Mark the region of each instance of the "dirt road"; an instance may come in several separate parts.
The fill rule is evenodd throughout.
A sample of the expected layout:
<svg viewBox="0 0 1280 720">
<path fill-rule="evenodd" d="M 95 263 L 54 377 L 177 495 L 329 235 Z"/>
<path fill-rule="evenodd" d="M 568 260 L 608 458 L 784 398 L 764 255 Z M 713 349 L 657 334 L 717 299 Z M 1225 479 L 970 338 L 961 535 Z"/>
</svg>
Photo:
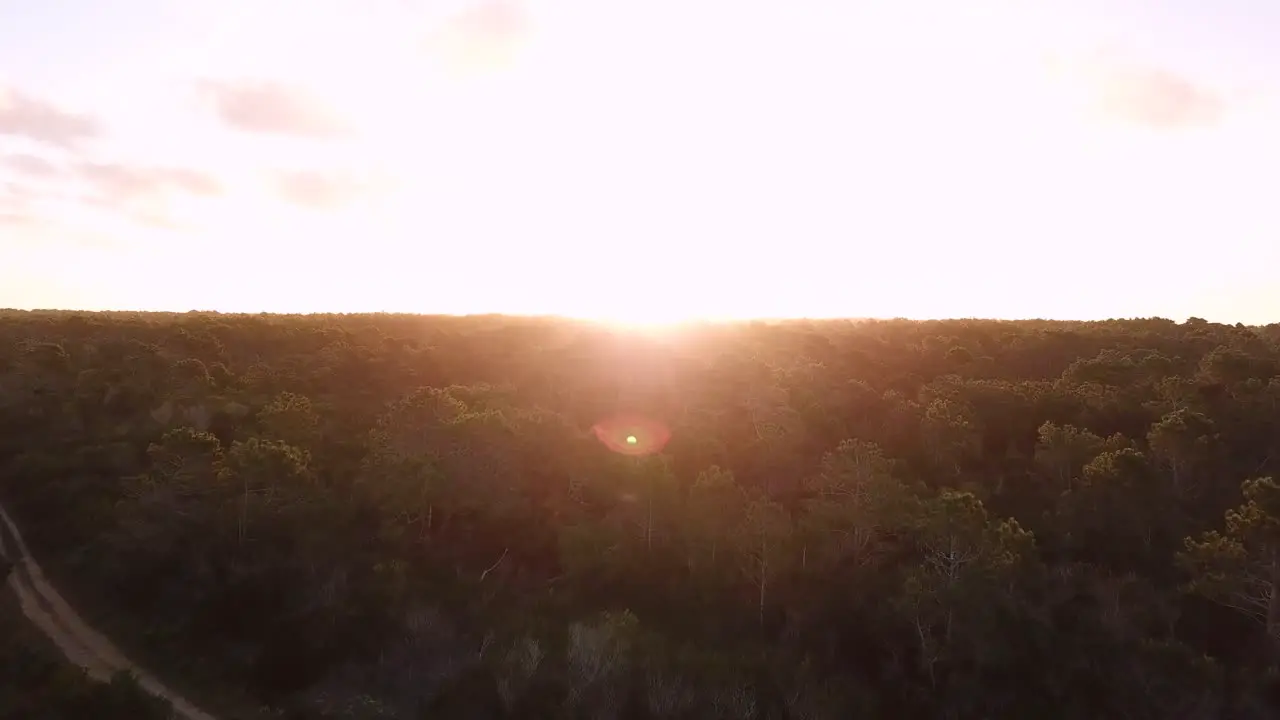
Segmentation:
<svg viewBox="0 0 1280 720">
<path fill-rule="evenodd" d="M 216 720 L 161 684 L 156 678 L 124 657 L 108 639 L 88 626 L 45 578 L 39 566 L 31 556 L 16 526 L 6 511 L 0 506 L 0 557 L 5 557 L 14 563 L 7 584 L 16 594 L 24 614 L 58 647 L 68 660 L 86 669 L 91 677 L 100 681 L 108 681 L 119 670 L 131 671 L 147 692 L 166 699 L 172 704 L 176 717 L 186 720 Z"/>
</svg>

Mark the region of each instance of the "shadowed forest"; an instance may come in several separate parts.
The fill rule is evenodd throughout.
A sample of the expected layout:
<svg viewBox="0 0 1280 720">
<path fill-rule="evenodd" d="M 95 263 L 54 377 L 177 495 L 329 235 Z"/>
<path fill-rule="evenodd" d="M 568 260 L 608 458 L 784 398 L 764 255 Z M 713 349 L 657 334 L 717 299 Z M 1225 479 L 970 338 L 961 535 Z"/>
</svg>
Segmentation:
<svg viewBox="0 0 1280 720">
<path fill-rule="evenodd" d="M 392 315 L 294 315 L 0 312 L 0 494 L 54 583 L 130 654 L 226 717 L 645 720 L 653 719 L 1265 719 L 1280 711 L 1280 469 L 1280 329 L 1154 319 L 1082 323 L 1035 321 L 807 321 L 691 326 L 665 333 L 628 332 L 570 320 Z M 0 648 L 2 680 L 54 672 L 19 648 Z M 49 691 L 51 705 L 89 693 L 79 676 Z M 611 449 L 615 431 L 648 453 Z M 42 717 L 5 706 L 0 717 Z M 123 680 L 115 695 L 137 702 Z"/>
<path fill-rule="evenodd" d="M 169 703 L 150 698 L 130 676 L 120 674 L 109 683 L 92 682 L 84 671 L 63 662 L 36 629 L 28 624 L 2 582 L 11 568 L 0 558 L 0 720 L 169 720 Z"/>
</svg>

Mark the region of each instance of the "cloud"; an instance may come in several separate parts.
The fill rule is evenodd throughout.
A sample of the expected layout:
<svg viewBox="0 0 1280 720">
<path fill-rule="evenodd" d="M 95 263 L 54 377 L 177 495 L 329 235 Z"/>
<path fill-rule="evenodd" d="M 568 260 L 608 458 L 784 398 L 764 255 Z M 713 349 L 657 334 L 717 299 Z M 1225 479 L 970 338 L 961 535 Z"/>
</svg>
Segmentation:
<svg viewBox="0 0 1280 720">
<path fill-rule="evenodd" d="M 27 154 L 10 154 L 0 157 L 0 168 L 7 169 L 20 176 L 33 179 L 48 179 L 60 175 L 60 169 L 53 163 L 39 156 Z"/>
<path fill-rule="evenodd" d="M 39 212 L 38 206 L 42 198 L 40 193 L 25 185 L 13 182 L 0 184 L 0 228 L 31 230 L 48 226 L 48 219 Z"/>
<path fill-rule="evenodd" d="M 12 225 L 17 223 L 21 220 L 33 217 L 30 208 L 29 200 L 22 187 L 12 183 L 0 186 L 0 224 Z"/>
<path fill-rule="evenodd" d="M 54 166 L 56 181 L 51 184 L 40 178 L 27 178 L 0 183 L 0 227 L 22 229 L 27 240 L 50 237 L 31 233 L 53 231 L 65 239 L 77 233 L 84 236 L 75 243 L 106 247 L 113 232 L 102 227 L 119 227 L 119 220 L 145 228 L 170 231 L 196 229 L 184 216 L 183 198 L 209 198 L 223 195 L 223 188 L 216 178 L 194 169 L 139 166 L 117 163 L 79 162 L 61 170 Z"/>
<path fill-rule="evenodd" d="M 209 197 L 221 195 L 223 191 L 221 184 L 212 176 L 195 170 L 183 168 L 162 168 L 126 165 L 115 163 L 83 163 L 77 167 L 78 175 L 91 187 L 98 198 L 108 202 L 127 202 L 146 199 L 172 192 L 179 192 L 198 196 Z"/>
<path fill-rule="evenodd" d="M 35 219 L 32 209 L 36 194 L 32 189 L 22 184 L 14 182 L 7 182 L 0 185 L 0 219 L 0 224 L 12 225 L 17 224 L 24 224 Z"/>
<path fill-rule="evenodd" d="M 32 214 L 22 211 L 13 211 L 0 209 L 0 227 L 15 227 L 24 228 L 36 226 L 40 224 L 39 218 Z"/>
<path fill-rule="evenodd" d="M 519 0 L 483 0 L 452 16 L 439 31 L 428 40 L 428 48 L 440 55 L 447 65 L 456 71 L 480 71 L 505 67 L 511 63 L 515 54 L 527 39 L 530 31 L 526 9 Z"/>
<path fill-rule="evenodd" d="M 205 80 L 198 83 L 198 90 L 212 105 L 219 118 L 229 126 L 242 131 L 255 133 L 316 138 L 340 135 L 349 131 L 349 125 L 323 103 L 303 90 L 272 82 L 249 82 L 231 83 Z"/>
<path fill-rule="evenodd" d="M 1100 109 L 1107 115 L 1120 121 L 1155 129 L 1172 130 L 1215 125 L 1221 121 L 1226 111 L 1225 99 L 1212 89 L 1200 86 L 1188 78 L 1159 67 L 1114 61 L 1103 64 L 1096 79 L 1097 101 Z"/>
<path fill-rule="evenodd" d="M 212 198 L 222 196 L 224 189 L 215 177 L 193 169 L 137 166 L 114 163 L 83 163 L 76 167 L 77 178 L 89 189 L 88 194 L 79 196 L 75 202 L 121 215 L 142 226 L 165 230 L 188 229 L 188 225 L 173 216 L 174 207 L 171 201 L 176 197 Z"/>
<path fill-rule="evenodd" d="M 179 220 L 162 210 L 144 210 L 128 213 L 131 221 L 148 228 L 170 231 L 185 231 L 195 229 L 192 225 Z"/>
<path fill-rule="evenodd" d="M 311 209 L 334 209 L 353 201 L 369 189 L 368 185 L 345 174 L 310 171 L 294 171 L 281 173 L 276 177 L 276 189 L 280 197 L 291 204 Z"/>
<path fill-rule="evenodd" d="M 528 28 L 526 12 L 521 3 L 514 0 L 489 0 L 478 3 L 454 16 L 450 22 L 454 30 L 474 40 L 497 43 L 510 43 L 518 41 L 524 36 Z"/>
<path fill-rule="evenodd" d="M 74 218 L 90 218 L 99 213 L 122 217 L 142 226 L 166 229 L 179 229 L 186 226 L 172 215 L 175 209 L 181 210 L 181 203 L 175 205 L 174 201 L 183 198 L 211 198 L 223 195 L 223 188 L 217 178 L 197 170 L 186 168 L 159 167 L 99 162 L 81 162 L 70 165 L 64 172 L 55 166 L 31 162 L 30 156 L 23 156 L 15 164 L 43 172 L 52 171 L 57 179 L 53 184 L 43 182 L 45 176 L 0 182 L 0 214 L 4 214 L 3 225 L 22 225 L 27 227 L 74 224 Z M 14 166 L 14 155 L 0 158 L 4 165 Z"/>
<path fill-rule="evenodd" d="M 12 135 L 65 148 L 72 148 L 82 141 L 100 136 L 101 129 L 97 121 L 86 115 L 64 110 L 46 101 L 12 88 L 0 88 L 0 135 Z"/>
<path fill-rule="evenodd" d="M 34 197 L 35 193 L 30 187 L 18 182 L 9 181 L 9 182 L 0 183 L 0 207 L 12 207 L 14 203 L 26 203 Z"/>
</svg>

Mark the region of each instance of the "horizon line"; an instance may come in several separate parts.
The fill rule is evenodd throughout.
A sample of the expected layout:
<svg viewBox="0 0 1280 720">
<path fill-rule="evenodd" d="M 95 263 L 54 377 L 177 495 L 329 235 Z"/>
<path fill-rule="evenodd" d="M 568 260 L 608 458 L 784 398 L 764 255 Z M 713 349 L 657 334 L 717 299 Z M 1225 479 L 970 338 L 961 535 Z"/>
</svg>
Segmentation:
<svg viewBox="0 0 1280 720">
<path fill-rule="evenodd" d="M 316 311 L 227 311 L 212 309 L 171 310 L 114 308 L 110 309 L 0 307 L 0 313 L 127 315 L 175 316 L 180 315 L 310 317 L 341 316 L 403 316 L 462 319 L 503 318 L 530 320 L 551 320 L 641 329 L 672 328 L 684 326 L 806 322 L 958 322 L 967 321 L 1021 323 L 1030 322 L 1076 324 L 1115 322 L 1163 321 L 1180 326 L 1195 320 L 1209 324 L 1255 328 L 1266 328 L 1280 323 L 1251 324 L 1212 321 L 1193 315 L 1181 320 L 1160 316 L 1132 316 L 1085 319 L 1074 318 L 950 316 L 917 317 L 901 316 L 811 316 L 795 315 L 723 317 L 693 317 L 676 320 L 640 321 L 557 313 L 530 313 L 507 311 L 469 312 L 431 312 L 396 310 Z"/>
</svg>

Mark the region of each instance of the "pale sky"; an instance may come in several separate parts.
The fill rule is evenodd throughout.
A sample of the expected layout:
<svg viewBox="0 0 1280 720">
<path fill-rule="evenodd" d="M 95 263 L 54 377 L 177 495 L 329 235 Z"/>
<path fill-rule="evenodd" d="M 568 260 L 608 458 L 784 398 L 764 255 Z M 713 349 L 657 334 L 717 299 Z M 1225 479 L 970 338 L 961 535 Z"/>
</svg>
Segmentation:
<svg viewBox="0 0 1280 720">
<path fill-rule="evenodd" d="M 1280 2 L 1268 0 L 527 0 L 0 0 L 0 307 L 255 311 L 363 311 L 552 313 L 634 320 L 756 316 L 1048 317 L 1086 319 L 1153 315 L 1251 323 L 1280 322 Z"/>
</svg>

